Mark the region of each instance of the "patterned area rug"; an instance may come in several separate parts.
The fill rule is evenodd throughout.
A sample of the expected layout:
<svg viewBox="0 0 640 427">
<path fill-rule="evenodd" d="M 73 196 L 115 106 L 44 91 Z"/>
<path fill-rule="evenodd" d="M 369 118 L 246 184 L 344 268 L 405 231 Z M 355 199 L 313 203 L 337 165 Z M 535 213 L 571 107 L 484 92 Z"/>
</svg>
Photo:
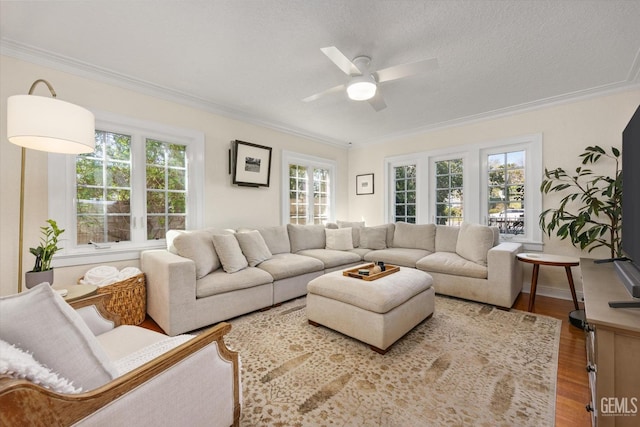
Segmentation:
<svg viewBox="0 0 640 427">
<path fill-rule="evenodd" d="M 307 323 L 304 298 L 291 301 L 265 312 L 257 312 L 231 320 L 232 330 L 225 338 L 228 347 L 241 353 L 243 401 L 241 426 L 453 426 L 457 425 L 494 426 L 554 426 L 556 377 L 561 320 L 514 310 L 507 312 L 486 305 L 437 296 L 434 317 L 423 322 L 393 345 L 386 355 L 377 354 L 365 344 L 324 327 L 313 327 Z"/>
</svg>

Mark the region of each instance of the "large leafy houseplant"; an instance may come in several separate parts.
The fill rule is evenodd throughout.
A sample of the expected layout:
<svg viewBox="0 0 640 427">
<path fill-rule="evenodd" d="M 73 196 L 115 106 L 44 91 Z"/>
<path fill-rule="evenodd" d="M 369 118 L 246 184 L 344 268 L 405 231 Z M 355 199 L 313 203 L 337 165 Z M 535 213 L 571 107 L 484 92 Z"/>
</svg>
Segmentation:
<svg viewBox="0 0 640 427">
<path fill-rule="evenodd" d="M 542 182 L 540 189 L 544 194 L 556 192 L 565 194 L 557 208 L 546 209 L 539 215 L 539 224 L 542 230 L 550 236 L 553 232 L 561 239 L 569 239 L 573 245 L 583 250 L 588 248 L 589 252 L 599 247 L 609 247 L 611 258 L 622 257 L 621 238 L 622 214 L 622 176 L 620 150 L 612 146 L 608 151 L 598 146 L 588 146 L 581 155 L 583 166 L 576 168 L 574 175 L 567 172 L 563 169 L 545 170 L 545 178 Z M 598 175 L 586 166 L 595 164 L 604 159 L 614 160 L 615 167 L 611 176 Z"/>
<path fill-rule="evenodd" d="M 41 227 L 41 234 L 40 245 L 34 248 L 30 248 L 30 253 L 36 257 L 35 264 L 31 272 L 37 272 L 50 270 L 53 256 L 60 249 L 57 245 L 59 236 L 66 230 L 59 228 L 54 220 L 51 219 L 47 220 L 48 225 Z"/>
</svg>

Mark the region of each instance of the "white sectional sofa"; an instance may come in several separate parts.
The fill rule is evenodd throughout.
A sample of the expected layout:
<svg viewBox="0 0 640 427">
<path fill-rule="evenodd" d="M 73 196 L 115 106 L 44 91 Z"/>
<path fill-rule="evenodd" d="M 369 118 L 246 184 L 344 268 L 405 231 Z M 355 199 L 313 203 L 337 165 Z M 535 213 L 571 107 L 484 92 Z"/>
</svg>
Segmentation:
<svg viewBox="0 0 640 427">
<path fill-rule="evenodd" d="M 328 272 L 347 268 L 369 261 L 378 261 L 423 270 L 432 275 L 436 293 L 463 298 L 507 308 L 511 307 L 522 288 L 522 272 L 515 256 L 522 249 L 519 243 L 499 243 L 498 229 L 486 226 L 464 223 L 461 227 L 400 223 L 369 227 L 360 222 L 339 222 L 325 225 L 291 225 L 248 229 L 226 230 L 207 229 L 191 231 L 170 231 L 167 236 L 168 249 L 144 251 L 141 255 L 141 266 L 147 278 L 147 312 L 168 335 L 176 335 L 307 294 L 308 281 Z"/>
</svg>

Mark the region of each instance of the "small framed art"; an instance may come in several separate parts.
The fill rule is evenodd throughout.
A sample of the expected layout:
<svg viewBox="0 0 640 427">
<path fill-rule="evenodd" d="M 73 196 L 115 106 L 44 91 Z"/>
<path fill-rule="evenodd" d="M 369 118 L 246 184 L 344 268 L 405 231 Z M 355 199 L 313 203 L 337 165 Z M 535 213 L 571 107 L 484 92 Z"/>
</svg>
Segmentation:
<svg viewBox="0 0 640 427">
<path fill-rule="evenodd" d="M 269 187 L 270 181 L 270 175 L 272 148 L 238 140 L 234 140 L 231 145 L 232 174 L 233 184 L 241 186 L 247 186 L 258 187 L 262 186 Z"/>
<path fill-rule="evenodd" d="M 356 175 L 356 195 L 363 195 L 374 194 L 374 174 L 373 173 L 369 174 Z"/>
</svg>

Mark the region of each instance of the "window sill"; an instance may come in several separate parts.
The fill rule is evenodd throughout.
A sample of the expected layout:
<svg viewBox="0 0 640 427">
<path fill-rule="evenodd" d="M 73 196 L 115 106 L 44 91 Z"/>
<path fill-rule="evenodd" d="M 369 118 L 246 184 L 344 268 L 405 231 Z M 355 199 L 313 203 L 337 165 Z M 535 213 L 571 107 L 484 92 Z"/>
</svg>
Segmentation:
<svg viewBox="0 0 640 427">
<path fill-rule="evenodd" d="M 140 252 L 144 250 L 158 249 L 162 249 L 166 248 L 166 244 L 164 240 L 160 240 L 155 243 L 142 246 L 131 246 L 115 249 L 95 249 L 64 253 L 57 254 L 53 261 L 53 267 L 67 267 L 91 264 L 100 264 L 118 261 L 122 261 L 135 260 L 140 258 Z"/>
<path fill-rule="evenodd" d="M 537 251 L 542 252 L 544 247 L 543 242 L 530 240 L 519 239 L 515 236 L 508 236 L 510 235 L 505 236 L 501 235 L 500 240 L 501 243 L 505 242 L 518 243 L 522 244 L 525 251 Z"/>
</svg>

